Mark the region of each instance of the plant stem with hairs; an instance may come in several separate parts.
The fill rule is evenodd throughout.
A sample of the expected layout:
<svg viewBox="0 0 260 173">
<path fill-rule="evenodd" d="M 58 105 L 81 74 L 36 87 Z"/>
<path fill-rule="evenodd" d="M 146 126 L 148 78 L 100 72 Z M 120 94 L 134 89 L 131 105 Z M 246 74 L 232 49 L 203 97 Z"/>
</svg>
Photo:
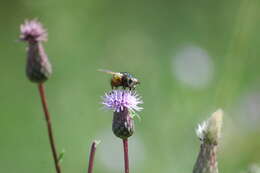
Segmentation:
<svg viewBox="0 0 260 173">
<path fill-rule="evenodd" d="M 55 143 L 52 130 L 51 119 L 50 112 L 49 114 L 47 103 L 45 92 L 44 84 L 43 83 L 39 83 L 41 84 L 38 84 L 38 87 L 40 95 L 43 108 L 48 132 L 48 135 L 52 152 L 53 157 L 55 165 L 56 171 L 57 173 L 61 173 L 61 169 L 59 163 L 58 155 L 56 150 Z"/>
</svg>

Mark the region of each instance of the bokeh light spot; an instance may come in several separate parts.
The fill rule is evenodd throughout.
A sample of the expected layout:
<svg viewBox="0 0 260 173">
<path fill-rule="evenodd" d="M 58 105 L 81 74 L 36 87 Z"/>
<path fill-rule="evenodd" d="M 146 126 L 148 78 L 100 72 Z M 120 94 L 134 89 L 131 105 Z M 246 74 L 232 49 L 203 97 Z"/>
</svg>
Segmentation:
<svg viewBox="0 0 260 173">
<path fill-rule="evenodd" d="M 203 88 L 207 86 L 212 78 L 213 74 L 213 63 L 211 58 L 205 50 L 196 46 L 192 45 L 190 45 L 183 48 L 174 56 L 172 65 L 173 71 L 173 73 L 179 81 L 183 82 L 182 83 L 194 88 Z"/>
<path fill-rule="evenodd" d="M 260 117 L 260 92 L 258 92 L 252 91 L 242 98 L 240 104 L 239 103 L 238 113 L 240 116 L 241 123 L 249 129 L 259 129 Z"/>
</svg>

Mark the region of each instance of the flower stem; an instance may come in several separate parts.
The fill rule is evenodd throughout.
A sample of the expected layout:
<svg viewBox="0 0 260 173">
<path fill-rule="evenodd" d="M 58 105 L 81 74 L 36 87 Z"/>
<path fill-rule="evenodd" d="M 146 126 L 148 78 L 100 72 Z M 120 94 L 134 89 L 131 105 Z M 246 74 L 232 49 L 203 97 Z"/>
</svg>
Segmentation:
<svg viewBox="0 0 260 173">
<path fill-rule="evenodd" d="M 39 83 L 38 86 L 39 91 L 43 108 L 46 122 L 47 126 L 49 139 L 51 147 L 53 157 L 55 165 L 56 171 L 57 173 L 61 173 L 61 169 L 59 163 L 58 157 L 56 149 L 53 135 L 51 123 L 51 118 L 48 109 L 47 102 L 45 94 L 44 84 L 43 83 Z"/>
<path fill-rule="evenodd" d="M 129 165 L 128 150 L 128 139 L 126 138 L 127 139 L 123 139 L 124 154 L 124 159 L 125 169 L 125 173 L 129 173 Z"/>
<path fill-rule="evenodd" d="M 94 141 L 91 146 L 91 149 L 89 157 L 89 162 L 88 173 L 92 173 L 93 171 L 94 163 L 94 159 L 97 145 L 99 142 L 98 141 Z"/>
</svg>

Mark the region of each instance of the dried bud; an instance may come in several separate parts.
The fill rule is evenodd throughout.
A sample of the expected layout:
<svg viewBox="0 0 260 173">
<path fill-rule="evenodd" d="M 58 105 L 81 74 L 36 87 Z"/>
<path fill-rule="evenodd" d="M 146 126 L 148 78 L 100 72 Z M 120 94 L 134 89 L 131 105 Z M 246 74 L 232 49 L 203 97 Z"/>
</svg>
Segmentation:
<svg viewBox="0 0 260 173">
<path fill-rule="evenodd" d="M 212 114 L 212 115 L 208 120 L 203 122 L 204 123 L 199 124 L 197 129 L 196 132 L 197 135 L 202 142 L 212 144 L 217 144 L 220 137 L 222 124 L 223 118 L 223 111 L 220 109 L 218 110 Z"/>
<path fill-rule="evenodd" d="M 30 20 L 32 21 L 25 21 L 25 23 L 21 25 L 21 32 L 20 39 L 28 42 L 27 57 L 27 61 L 26 74 L 30 81 L 38 83 L 42 83 L 46 81 L 50 76 L 52 72 L 52 68 L 47 56 L 44 50 L 44 48 L 41 42 L 47 40 L 47 33 L 46 31 L 39 22 L 35 20 Z"/>
<path fill-rule="evenodd" d="M 217 152 L 218 143 L 220 136 L 222 123 L 223 113 L 223 112 L 220 108 L 218 111 L 214 112 L 210 118 L 206 121 L 199 125 L 196 131 L 197 135 L 201 141 L 200 151 L 195 165 L 193 169 L 193 173 L 218 173 Z"/>
<path fill-rule="evenodd" d="M 140 98 L 136 93 L 137 92 L 126 90 L 114 90 L 104 95 L 103 100 L 102 104 L 106 107 L 105 108 L 115 111 L 114 112 L 113 122 L 112 125 L 112 129 L 115 135 L 120 138 L 125 139 L 129 137 L 133 134 L 134 130 L 134 125 L 133 116 L 135 115 L 135 111 L 140 111 L 142 108 L 137 105 L 142 103 L 142 102 Z"/>
</svg>

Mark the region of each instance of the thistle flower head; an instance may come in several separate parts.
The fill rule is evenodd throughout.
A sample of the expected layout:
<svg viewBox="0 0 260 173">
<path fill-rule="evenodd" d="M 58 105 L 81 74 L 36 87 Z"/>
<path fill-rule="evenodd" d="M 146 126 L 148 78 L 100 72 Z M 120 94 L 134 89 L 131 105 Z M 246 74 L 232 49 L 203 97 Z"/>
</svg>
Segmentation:
<svg viewBox="0 0 260 173">
<path fill-rule="evenodd" d="M 20 36 L 20 40 L 26 41 L 28 42 L 27 55 L 26 74 L 29 80 L 36 83 L 42 83 L 46 81 L 50 76 L 52 72 L 52 68 L 47 55 L 42 44 L 42 41 L 47 41 L 47 31 L 45 30 L 40 22 L 36 20 L 27 20 L 24 22 L 25 23 L 20 25 L 20 29 L 21 33 Z"/>
<path fill-rule="evenodd" d="M 205 121 L 198 125 L 198 128 L 196 129 L 196 133 L 200 140 L 201 140 L 204 142 L 208 142 L 213 144 L 217 144 L 218 140 L 220 137 L 223 118 L 223 111 L 220 109 L 218 110 L 212 114 L 212 116 L 206 121 Z"/>
<path fill-rule="evenodd" d="M 35 42 L 47 41 L 47 31 L 45 30 L 40 22 L 34 19 L 35 20 L 27 20 L 23 23 L 25 24 L 21 24 L 20 29 L 21 34 L 20 35 L 20 39 L 24 41 Z"/>
<path fill-rule="evenodd" d="M 114 111 L 115 112 L 122 112 L 125 108 L 131 111 L 131 112 L 140 111 L 144 108 L 138 106 L 138 105 L 143 103 L 143 102 L 136 92 L 127 90 L 113 90 L 110 92 L 105 94 L 105 96 L 103 96 L 103 101 L 102 103 L 106 109 L 109 109 Z"/>
</svg>

